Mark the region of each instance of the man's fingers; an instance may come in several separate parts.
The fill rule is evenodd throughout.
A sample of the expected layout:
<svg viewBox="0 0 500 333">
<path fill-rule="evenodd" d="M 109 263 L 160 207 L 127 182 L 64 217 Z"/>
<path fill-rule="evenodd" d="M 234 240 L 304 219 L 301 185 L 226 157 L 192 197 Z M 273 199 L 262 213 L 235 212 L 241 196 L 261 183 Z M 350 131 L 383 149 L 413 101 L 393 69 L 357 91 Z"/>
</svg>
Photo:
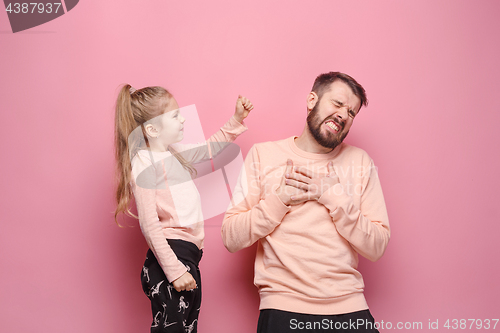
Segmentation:
<svg viewBox="0 0 500 333">
<path fill-rule="evenodd" d="M 330 161 L 327 166 L 328 171 L 328 175 L 326 176 L 332 177 L 336 176 L 336 174 L 335 170 L 333 166 L 333 162 Z"/>
<path fill-rule="evenodd" d="M 295 180 L 299 182 L 301 182 L 305 184 L 309 184 L 311 180 L 311 178 L 303 175 L 299 173 L 295 172 L 291 172 L 287 178 L 286 176 L 286 178 Z"/>
<path fill-rule="evenodd" d="M 313 178 L 314 175 L 313 172 L 308 169 L 304 167 L 299 167 L 301 166 L 294 168 L 294 171 L 303 175 L 310 178 Z"/>
<path fill-rule="evenodd" d="M 285 182 L 287 177 L 289 177 L 292 171 L 293 165 L 293 163 L 291 159 L 288 159 L 286 164 L 285 169 L 282 180 L 281 179 L 281 183 L 280 187 L 281 186 L 283 190 L 283 188 L 286 184 Z"/>
<path fill-rule="evenodd" d="M 285 182 L 286 185 L 290 186 L 307 191 L 309 190 L 309 185 L 305 184 L 306 183 L 301 182 L 291 179 L 286 179 Z"/>
<path fill-rule="evenodd" d="M 288 159 L 287 162 L 285 170 L 285 177 L 288 173 L 289 176 L 292 172 L 293 168 L 293 163 L 291 159 Z"/>
<path fill-rule="evenodd" d="M 308 201 L 316 198 L 316 196 L 315 195 L 310 193 L 311 192 L 307 192 L 303 194 L 293 195 L 291 198 L 291 199 L 295 205 L 299 203 Z"/>
</svg>

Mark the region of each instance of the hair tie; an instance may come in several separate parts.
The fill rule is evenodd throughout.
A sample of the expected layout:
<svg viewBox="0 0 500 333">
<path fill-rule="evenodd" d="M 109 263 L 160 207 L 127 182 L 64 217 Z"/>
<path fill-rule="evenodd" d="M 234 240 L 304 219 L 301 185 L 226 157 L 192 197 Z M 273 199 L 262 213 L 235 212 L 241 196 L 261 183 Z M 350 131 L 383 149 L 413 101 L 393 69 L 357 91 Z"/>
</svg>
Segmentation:
<svg viewBox="0 0 500 333">
<path fill-rule="evenodd" d="M 132 93 L 136 92 L 136 89 L 131 86 L 129 89 L 130 94 L 134 94 Z"/>
</svg>

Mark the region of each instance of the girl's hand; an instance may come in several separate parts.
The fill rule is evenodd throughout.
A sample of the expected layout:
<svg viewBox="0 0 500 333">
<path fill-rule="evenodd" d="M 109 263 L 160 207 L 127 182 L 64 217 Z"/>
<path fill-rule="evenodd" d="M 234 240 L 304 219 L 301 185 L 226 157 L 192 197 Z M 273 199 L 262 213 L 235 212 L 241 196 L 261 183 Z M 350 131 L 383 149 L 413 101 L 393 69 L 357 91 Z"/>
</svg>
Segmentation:
<svg viewBox="0 0 500 333">
<path fill-rule="evenodd" d="M 182 276 L 172 282 L 173 285 L 176 291 L 180 292 L 184 290 L 189 291 L 197 288 L 196 282 L 192 276 L 189 272 L 185 272 Z"/>
<path fill-rule="evenodd" d="M 239 122 L 242 123 L 244 119 L 248 116 L 249 113 L 254 107 L 250 100 L 245 97 L 242 97 L 240 94 L 239 96 L 236 103 L 234 118 Z"/>
</svg>

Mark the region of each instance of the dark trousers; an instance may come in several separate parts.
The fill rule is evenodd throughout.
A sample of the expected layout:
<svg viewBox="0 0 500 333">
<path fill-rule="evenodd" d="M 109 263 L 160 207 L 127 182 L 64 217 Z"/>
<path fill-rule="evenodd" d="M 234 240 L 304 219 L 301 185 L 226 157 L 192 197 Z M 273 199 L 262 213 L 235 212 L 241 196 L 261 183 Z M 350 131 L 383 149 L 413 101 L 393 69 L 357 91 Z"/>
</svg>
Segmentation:
<svg viewBox="0 0 500 333">
<path fill-rule="evenodd" d="M 143 290 L 151 302 L 153 319 L 151 327 L 151 333 L 169 332 L 170 333 L 196 333 L 202 293 L 201 286 L 201 277 L 198 265 L 202 255 L 202 251 L 193 243 L 181 240 L 173 239 L 167 239 L 170 246 L 180 261 L 187 267 L 188 271 L 196 281 L 197 288 L 192 291 L 185 291 L 177 292 L 173 287 L 172 283 L 169 283 L 162 269 L 152 251 L 148 250 L 147 256 L 142 270 L 141 279 Z"/>
<path fill-rule="evenodd" d="M 260 310 L 257 333 L 279 333 L 304 332 L 325 333 L 325 332 L 374 333 L 379 332 L 374 326 L 374 319 L 369 310 L 365 310 L 349 313 L 337 315 L 315 315 L 290 312 L 273 309 Z"/>
</svg>

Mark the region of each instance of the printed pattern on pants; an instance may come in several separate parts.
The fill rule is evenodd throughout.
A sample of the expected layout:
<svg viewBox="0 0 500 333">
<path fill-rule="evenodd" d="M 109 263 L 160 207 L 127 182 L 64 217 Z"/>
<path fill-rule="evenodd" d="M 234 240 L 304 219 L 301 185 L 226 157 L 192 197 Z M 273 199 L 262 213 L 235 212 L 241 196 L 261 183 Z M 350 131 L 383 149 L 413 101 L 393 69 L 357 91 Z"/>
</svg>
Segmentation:
<svg viewBox="0 0 500 333">
<path fill-rule="evenodd" d="M 144 293 L 147 295 L 151 302 L 152 312 L 153 318 L 151 328 L 151 333 L 169 332 L 170 333 L 196 333 L 199 313 L 201 302 L 201 277 L 198 265 L 202 252 L 193 244 L 185 241 L 168 239 L 169 243 L 179 259 L 187 268 L 188 272 L 192 275 L 196 282 L 197 288 L 191 291 L 185 291 L 177 292 L 171 283 L 169 283 L 162 269 L 152 251 L 148 250 L 147 256 L 141 274 L 141 280 Z M 199 252 L 199 257 L 196 258 L 195 250 Z M 185 252 L 186 244 L 190 248 Z"/>
</svg>

